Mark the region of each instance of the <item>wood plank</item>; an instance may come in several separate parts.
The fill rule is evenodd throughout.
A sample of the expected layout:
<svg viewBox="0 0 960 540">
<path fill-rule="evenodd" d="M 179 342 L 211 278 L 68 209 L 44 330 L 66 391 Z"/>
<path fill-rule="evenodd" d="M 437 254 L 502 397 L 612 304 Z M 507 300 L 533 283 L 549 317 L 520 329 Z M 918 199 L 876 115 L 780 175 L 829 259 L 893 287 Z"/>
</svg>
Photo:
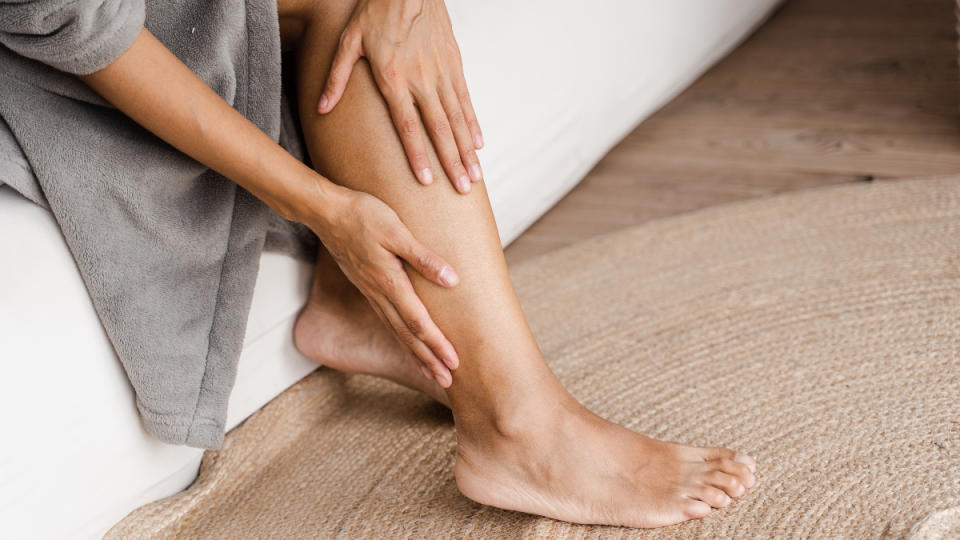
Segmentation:
<svg viewBox="0 0 960 540">
<path fill-rule="evenodd" d="M 952 0 L 794 0 L 787 3 L 764 27 L 663 109 L 648 119 L 607 155 L 579 186 L 505 251 L 510 264 L 601 234 L 648 221 L 718 204 L 794 190 L 852 181 L 960 173 L 960 75 L 957 68 L 956 3 Z"/>
</svg>

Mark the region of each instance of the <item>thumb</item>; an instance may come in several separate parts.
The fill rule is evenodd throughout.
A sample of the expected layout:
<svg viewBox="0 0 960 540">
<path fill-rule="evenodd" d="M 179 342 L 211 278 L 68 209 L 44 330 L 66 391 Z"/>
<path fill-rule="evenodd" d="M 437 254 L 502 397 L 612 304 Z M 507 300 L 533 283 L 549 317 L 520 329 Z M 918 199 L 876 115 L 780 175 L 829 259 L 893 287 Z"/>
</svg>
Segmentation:
<svg viewBox="0 0 960 540">
<path fill-rule="evenodd" d="M 431 281 L 445 287 L 453 287 L 459 283 L 459 277 L 453 267 L 441 257 L 418 241 L 407 231 L 397 254 L 419 273 Z"/>
<path fill-rule="evenodd" d="M 324 114 L 330 112 L 341 99 L 353 68 L 362 55 L 362 34 L 358 31 L 349 26 L 343 33 L 328 76 L 325 87 L 318 104 L 318 112 Z"/>
</svg>

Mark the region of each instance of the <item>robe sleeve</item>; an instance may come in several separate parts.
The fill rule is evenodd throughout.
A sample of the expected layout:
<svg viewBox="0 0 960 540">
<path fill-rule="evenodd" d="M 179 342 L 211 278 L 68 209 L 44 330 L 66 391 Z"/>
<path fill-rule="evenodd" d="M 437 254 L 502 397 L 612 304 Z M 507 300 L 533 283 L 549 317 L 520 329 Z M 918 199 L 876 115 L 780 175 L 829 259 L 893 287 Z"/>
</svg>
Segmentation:
<svg viewBox="0 0 960 540">
<path fill-rule="evenodd" d="M 0 0 L 0 44 L 22 56 L 36 60 L 62 71 L 78 75 L 90 74 L 107 66 L 130 47 L 144 25 L 145 17 L 144 0 Z"/>
</svg>

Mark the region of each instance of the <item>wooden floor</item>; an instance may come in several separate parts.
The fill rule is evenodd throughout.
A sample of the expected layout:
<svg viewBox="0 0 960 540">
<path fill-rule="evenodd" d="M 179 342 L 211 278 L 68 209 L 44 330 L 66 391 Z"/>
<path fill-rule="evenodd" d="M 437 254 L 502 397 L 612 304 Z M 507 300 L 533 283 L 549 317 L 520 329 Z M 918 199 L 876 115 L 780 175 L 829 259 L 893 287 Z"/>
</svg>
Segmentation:
<svg viewBox="0 0 960 540">
<path fill-rule="evenodd" d="M 574 190 L 505 251 L 511 264 L 597 235 L 655 219 L 726 202 L 835 183 L 960 173 L 960 83 L 957 66 L 956 3 L 950 0 L 789 0 L 759 31 L 658 113 L 649 118 L 608 154 Z"/>
</svg>

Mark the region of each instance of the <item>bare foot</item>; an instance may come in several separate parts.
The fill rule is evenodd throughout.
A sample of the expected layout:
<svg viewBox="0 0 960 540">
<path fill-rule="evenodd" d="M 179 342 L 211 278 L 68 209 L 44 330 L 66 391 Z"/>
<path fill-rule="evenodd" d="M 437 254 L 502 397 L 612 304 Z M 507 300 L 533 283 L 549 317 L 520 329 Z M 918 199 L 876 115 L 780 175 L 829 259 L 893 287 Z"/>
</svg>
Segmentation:
<svg viewBox="0 0 960 540">
<path fill-rule="evenodd" d="M 576 406 L 579 410 L 563 407 L 554 412 L 537 416 L 539 421 L 526 417 L 525 426 L 509 434 L 499 430 L 491 430 L 477 438 L 462 436 L 458 425 L 458 454 L 455 471 L 458 486 L 464 495 L 482 504 L 544 516 L 570 522 L 647 528 L 664 526 L 703 517 L 713 508 L 725 507 L 755 484 L 754 459 L 724 448 L 702 448 L 658 441 L 635 433 Z"/>
<path fill-rule="evenodd" d="M 649 527 L 659 527 L 705 516 L 713 508 L 725 507 L 755 484 L 753 458 L 724 448 L 701 448 L 660 441 L 645 437 L 590 413 L 567 394 L 535 399 L 531 388 L 524 392 L 531 406 L 511 409 L 516 422 L 499 422 L 493 427 L 457 421 L 458 454 L 454 473 L 462 494 L 482 504 L 578 523 Z M 448 394 L 435 382 L 420 374 L 417 363 L 387 329 L 330 258 L 321 256 L 310 300 L 297 321 L 293 338 L 299 350 L 319 363 L 342 371 L 380 376 L 425 393 L 449 407 Z"/>
<path fill-rule="evenodd" d="M 296 321 L 294 332 L 294 343 L 300 352 L 319 363 L 340 371 L 383 377 L 410 388 L 423 392 L 449 407 L 448 395 L 436 381 L 426 378 L 419 368 L 419 364 L 413 357 L 393 336 L 387 327 L 382 323 L 361 293 L 349 282 L 329 255 L 323 254 L 318 262 L 310 299 Z"/>
</svg>

